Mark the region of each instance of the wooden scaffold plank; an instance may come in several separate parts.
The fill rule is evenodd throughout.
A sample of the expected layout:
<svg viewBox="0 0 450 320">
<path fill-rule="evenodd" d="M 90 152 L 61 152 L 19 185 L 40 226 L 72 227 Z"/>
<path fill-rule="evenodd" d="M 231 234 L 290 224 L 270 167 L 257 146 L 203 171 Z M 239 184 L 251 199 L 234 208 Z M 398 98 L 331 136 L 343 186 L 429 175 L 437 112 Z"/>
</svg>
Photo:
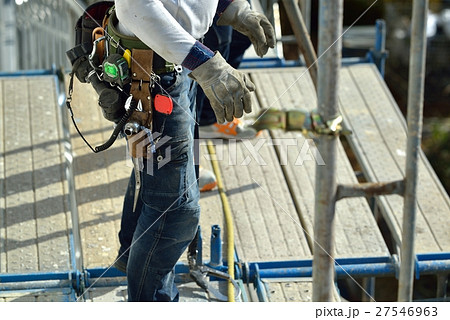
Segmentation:
<svg viewBox="0 0 450 320">
<path fill-rule="evenodd" d="M 341 94 L 340 99 L 346 125 L 355 132 L 348 139 L 352 146 L 365 174 L 370 181 L 377 182 L 399 180 L 404 178 L 406 155 L 406 123 L 391 95 L 374 67 L 370 65 L 356 65 L 342 70 L 341 76 L 345 85 Z M 447 227 L 450 208 L 450 201 L 422 151 L 419 160 L 418 210 L 416 232 L 416 249 L 418 253 L 445 251 L 450 250 L 450 235 Z M 397 195 L 378 197 L 379 207 L 387 222 L 397 243 L 400 243 L 403 212 L 403 199 Z"/>
<path fill-rule="evenodd" d="M 291 132 L 286 133 L 280 130 L 271 130 L 272 136 L 277 142 L 275 146 L 301 220 L 303 224 L 311 246 L 312 246 L 313 233 L 315 186 L 315 173 L 316 165 L 326 165 L 318 152 L 314 135 L 306 139 L 301 133 Z M 362 198 L 340 200 L 336 205 L 336 257 L 388 256 L 388 251 L 366 199 Z M 316 108 L 317 101 L 314 87 L 305 68 L 292 68 L 294 69 L 273 70 L 253 73 L 252 76 L 257 86 L 263 88 L 259 94 L 259 100 L 264 101 L 271 107 L 281 108 L 285 110 L 299 108 L 310 112 Z M 338 143 L 337 176 L 338 183 L 357 183 L 356 177 L 341 143 Z"/>
<path fill-rule="evenodd" d="M 50 76 L 43 78 L 30 78 L 28 82 L 30 95 L 30 114 L 32 134 L 31 138 L 35 200 L 35 210 L 39 259 L 39 271 L 48 271 L 70 270 L 70 249 L 68 229 L 68 214 L 65 203 L 64 174 L 63 170 L 64 166 L 62 154 L 62 128 L 59 122 L 59 108 L 56 102 L 54 77 Z"/>
<path fill-rule="evenodd" d="M 5 104 L 4 99 L 4 95 L 3 91 L 4 85 L 3 81 L 0 80 L 0 120 L 1 124 L 0 133 L 0 273 L 5 273 L 7 269 L 6 252 L 6 197 L 5 182 L 6 178 L 5 173 L 5 154 L 4 119 L 4 106 Z"/>
<path fill-rule="evenodd" d="M 38 251 L 36 235 L 36 226 L 34 206 L 35 198 L 33 187 L 33 165 L 32 161 L 30 112 L 29 103 L 31 98 L 29 94 L 28 81 L 24 78 L 16 78 L 4 81 L 4 113 L 5 125 L 4 130 L 5 152 L 5 180 L 6 202 L 6 237 L 7 272 L 27 272 L 38 271 Z"/>
</svg>

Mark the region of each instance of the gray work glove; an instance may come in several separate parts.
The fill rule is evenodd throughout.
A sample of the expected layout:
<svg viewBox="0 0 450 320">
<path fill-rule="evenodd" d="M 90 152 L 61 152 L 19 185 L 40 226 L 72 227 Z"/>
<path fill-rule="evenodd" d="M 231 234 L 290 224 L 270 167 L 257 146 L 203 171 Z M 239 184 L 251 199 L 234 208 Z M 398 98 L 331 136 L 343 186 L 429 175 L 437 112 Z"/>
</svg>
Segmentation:
<svg viewBox="0 0 450 320">
<path fill-rule="evenodd" d="M 245 0 L 234 0 L 226 9 L 218 20 L 216 25 L 230 25 L 234 29 L 247 36 L 251 41 L 254 46 L 257 55 L 261 57 L 267 53 L 269 47 L 274 49 L 275 43 L 275 35 L 274 30 L 270 22 L 264 15 L 250 9 L 249 3 Z"/>
<path fill-rule="evenodd" d="M 203 90 L 211 105 L 215 113 L 218 123 L 223 123 L 226 121 L 232 121 L 234 117 L 239 118 L 243 116 L 243 111 L 250 113 L 252 109 L 251 102 L 251 92 L 255 90 L 255 86 L 245 74 L 231 67 L 220 54 L 218 51 L 214 56 L 210 59 L 193 70 L 189 75 L 196 80 Z"/>
</svg>

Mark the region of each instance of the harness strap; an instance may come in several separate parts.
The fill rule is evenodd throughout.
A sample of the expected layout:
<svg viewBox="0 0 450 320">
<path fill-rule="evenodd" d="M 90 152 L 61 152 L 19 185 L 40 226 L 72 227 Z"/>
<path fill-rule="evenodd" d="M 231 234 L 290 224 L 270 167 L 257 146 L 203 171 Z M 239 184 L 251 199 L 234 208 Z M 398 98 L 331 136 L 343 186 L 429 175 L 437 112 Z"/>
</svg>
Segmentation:
<svg viewBox="0 0 450 320">
<path fill-rule="evenodd" d="M 150 50 L 150 48 L 138 38 L 133 36 L 126 35 L 121 33 L 117 30 L 118 21 L 115 10 L 112 10 L 111 14 L 109 18 L 109 22 L 107 24 L 107 33 L 110 37 L 109 46 L 110 54 L 118 53 L 118 50 L 120 47 L 125 48 L 129 48 L 139 49 Z"/>
<path fill-rule="evenodd" d="M 122 51 L 126 49 L 137 49 L 150 50 L 150 48 L 138 38 L 133 36 L 126 35 L 121 33 L 117 30 L 118 20 L 113 6 L 109 13 L 109 18 L 104 20 L 105 27 L 107 31 L 106 33 L 109 37 L 109 54 L 119 53 L 123 53 Z M 163 73 L 172 72 L 175 70 L 175 64 L 170 62 L 166 61 L 155 53 L 153 61 L 153 70 L 155 74 L 159 74 Z"/>
</svg>

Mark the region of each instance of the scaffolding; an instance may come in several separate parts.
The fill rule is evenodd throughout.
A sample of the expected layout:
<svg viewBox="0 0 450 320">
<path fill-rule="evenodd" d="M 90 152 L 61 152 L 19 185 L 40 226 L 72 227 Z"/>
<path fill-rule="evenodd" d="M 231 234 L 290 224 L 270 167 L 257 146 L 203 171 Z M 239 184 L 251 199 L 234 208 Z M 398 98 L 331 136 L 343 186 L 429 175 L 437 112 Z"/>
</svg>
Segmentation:
<svg viewBox="0 0 450 320">
<path fill-rule="evenodd" d="M 245 283 L 254 283 L 261 301 L 267 300 L 262 279 L 313 277 L 313 301 L 333 301 L 336 280 L 350 276 L 366 277 L 399 276 L 398 301 L 412 301 L 414 275 L 425 274 L 438 274 L 442 282 L 446 283 L 450 267 L 450 252 L 416 254 L 414 248 L 416 220 L 416 200 L 418 172 L 418 161 L 421 137 L 426 40 L 425 30 L 428 0 L 414 0 L 412 23 L 412 38 L 410 56 L 408 111 L 408 140 L 406 156 L 406 177 L 402 180 L 352 185 L 344 185 L 336 183 L 336 158 L 339 130 L 319 136 L 319 151 L 327 166 L 317 166 L 316 176 L 314 246 L 312 260 L 260 262 L 256 261 L 241 261 L 236 256 L 235 277 Z M 399 261 L 395 256 L 384 258 L 334 258 L 335 243 L 334 220 L 336 201 L 350 197 L 390 195 L 402 195 L 404 200 L 402 236 Z M 326 123 L 333 123 L 341 116 L 338 105 L 339 71 L 342 65 L 348 63 L 342 58 L 343 0 L 321 0 L 319 14 L 319 42 L 317 56 L 312 46 L 308 35 L 311 1 L 301 0 L 301 8 L 295 0 L 283 0 L 296 39 L 302 53 L 304 62 L 314 83 L 318 99 L 318 111 Z M 24 53 L 24 58 L 7 63 L 2 60 L 2 69 L 8 72 L 10 67 L 20 69 L 47 69 L 54 63 L 61 66 L 68 65 L 64 53 L 73 43 L 72 33 L 66 30 L 72 30 L 76 17 L 83 10 L 71 1 L 58 1 L 52 9 L 48 2 L 36 0 L 32 3 L 49 9 L 62 13 L 57 15 L 45 14 L 36 20 L 25 21 L 23 17 L 34 17 L 32 5 L 15 6 L 12 1 L 0 1 L 1 12 L 16 18 L 18 40 L 14 43 L 6 39 L 14 33 L 10 30 L 3 32 L 2 42 L 8 42 L 9 46 L 2 46 L 2 57 L 14 56 L 19 47 Z M 107 285 L 121 285 L 123 274 L 112 269 L 98 268 L 85 269 L 82 260 L 80 232 L 75 198 L 71 198 L 72 230 L 72 269 L 64 272 L 17 274 L 0 274 L 1 290 L 9 289 L 6 284 L 35 281 L 64 281 L 79 294 L 99 278 L 111 278 Z M 384 23 L 378 20 L 375 49 L 366 59 L 376 64 L 382 76 L 384 72 Z M 66 172 L 71 197 L 75 194 L 71 164 L 70 136 L 65 131 L 67 162 Z M 222 251 L 219 231 L 211 247 L 216 269 L 225 272 L 229 269 L 217 259 Z M 290 66 L 281 57 L 274 60 L 247 61 L 248 66 L 253 67 L 258 63 L 267 66 Z M 271 9 L 276 1 L 253 1 L 254 5 L 270 15 Z M 176 270 L 179 275 L 189 274 L 188 265 L 179 263 Z M 63 84 L 59 82 L 57 96 L 63 96 Z M 63 116 L 67 120 L 63 101 L 59 101 Z M 37 45 L 46 43 L 44 51 L 37 49 Z M 58 71 L 54 70 L 50 74 L 56 75 Z"/>
</svg>

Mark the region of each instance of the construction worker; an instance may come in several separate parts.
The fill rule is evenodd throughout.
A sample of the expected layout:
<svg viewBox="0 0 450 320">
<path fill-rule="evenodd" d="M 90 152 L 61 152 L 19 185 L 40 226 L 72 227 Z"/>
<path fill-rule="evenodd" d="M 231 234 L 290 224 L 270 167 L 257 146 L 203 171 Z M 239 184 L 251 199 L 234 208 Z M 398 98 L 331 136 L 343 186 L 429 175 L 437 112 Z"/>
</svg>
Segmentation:
<svg viewBox="0 0 450 320">
<path fill-rule="evenodd" d="M 159 157 L 145 162 L 141 175 L 142 187 L 139 204 L 135 209 L 140 213 L 137 222 L 132 217 L 132 205 L 125 205 L 134 199 L 133 177 L 126 194 L 121 228 L 123 233 L 133 233 L 133 242 L 130 247 L 127 266 L 128 294 L 129 301 L 178 301 L 179 295 L 174 283 L 174 266 L 195 235 L 199 219 L 199 192 L 194 170 L 193 147 L 193 132 L 195 120 L 195 100 L 196 88 L 193 78 L 201 86 L 210 102 L 219 123 L 242 117 L 243 113 L 252 111 L 250 94 L 254 89 L 254 85 L 244 74 L 231 67 L 218 52 L 214 53 L 199 41 L 207 31 L 217 13 L 220 17 L 217 23 L 231 26 L 249 37 L 259 55 L 265 54 L 269 47 L 274 47 L 274 35 L 273 28 L 264 16 L 252 11 L 246 0 L 186 0 L 182 2 L 171 0 L 136 0 L 132 2 L 124 0 L 116 0 L 116 12 L 119 22 L 117 27 L 121 34 L 137 37 L 163 59 L 182 66 L 182 71 L 177 67 L 175 71 L 159 74 L 161 86 L 173 101 L 173 111 L 168 115 L 154 114 L 153 127 L 170 140 L 158 149 L 168 156 L 170 161 L 161 166 Z"/>
</svg>

